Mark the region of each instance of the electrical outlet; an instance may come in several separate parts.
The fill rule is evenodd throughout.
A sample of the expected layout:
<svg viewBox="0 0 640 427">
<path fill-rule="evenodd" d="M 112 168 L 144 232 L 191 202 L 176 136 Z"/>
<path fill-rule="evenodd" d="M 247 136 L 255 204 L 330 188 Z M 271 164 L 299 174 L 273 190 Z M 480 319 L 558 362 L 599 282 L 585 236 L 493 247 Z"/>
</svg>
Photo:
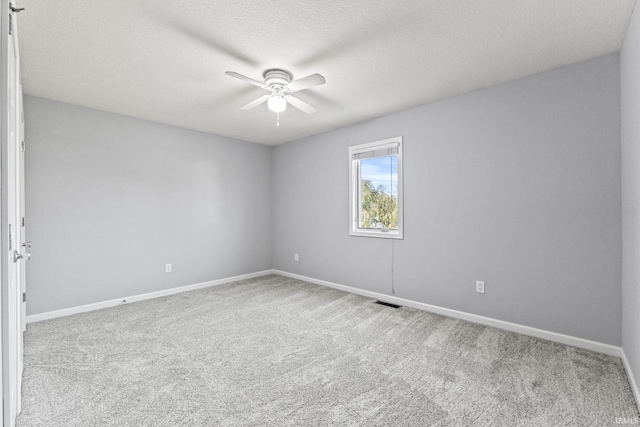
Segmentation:
<svg viewBox="0 0 640 427">
<path fill-rule="evenodd" d="M 485 282 L 483 281 L 476 281 L 476 292 L 481 293 L 485 293 Z"/>
<path fill-rule="evenodd" d="M 299 261 L 299 257 L 298 253 L 295 253 L 294 255 L 294 259 L 295 261 Z"/>
<path fill-rule="evenodd" d="M 172 265 L 170 264 L 166 264 L 166 273 L 170 273 L 172 270 Z"/>
</svg>

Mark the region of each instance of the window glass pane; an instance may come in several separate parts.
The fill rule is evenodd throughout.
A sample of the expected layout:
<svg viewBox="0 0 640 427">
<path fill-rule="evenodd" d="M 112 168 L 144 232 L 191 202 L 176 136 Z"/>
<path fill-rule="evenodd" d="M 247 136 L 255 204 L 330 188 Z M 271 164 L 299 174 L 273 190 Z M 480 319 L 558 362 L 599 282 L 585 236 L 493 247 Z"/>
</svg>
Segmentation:
<svg viewBox="0 0 640 427">
<path fill-rule="evenodd" d="M 381 229 L 398 230 L 398 197 L 397 154 L 392 155 L 372 158 L 363 158 L 359 160 L 359 189 L 358 193 L 359 205 L 359 214 L 358 227 L 364 229 Z"/>
</svg>

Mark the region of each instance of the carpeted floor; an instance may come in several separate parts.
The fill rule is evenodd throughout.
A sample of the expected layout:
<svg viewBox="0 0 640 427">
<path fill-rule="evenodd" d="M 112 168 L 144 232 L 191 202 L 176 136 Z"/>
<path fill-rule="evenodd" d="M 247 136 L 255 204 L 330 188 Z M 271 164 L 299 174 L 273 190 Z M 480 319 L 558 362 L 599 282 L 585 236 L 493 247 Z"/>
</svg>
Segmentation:
<svg viewBox="0 0 640 427">
<path fill-rule="evenodd" d="M 22 411 L 18 426 L 473 426 L 592 426 L 615 425 L 617 417 L 640 419 L 621 359 L 405 307 L 396 309 L 375 304 L 371 299 L 275 275 L 258 278 L 142 302 L 30 324 L 25 335 L 25 364 Z"/>
</svg>

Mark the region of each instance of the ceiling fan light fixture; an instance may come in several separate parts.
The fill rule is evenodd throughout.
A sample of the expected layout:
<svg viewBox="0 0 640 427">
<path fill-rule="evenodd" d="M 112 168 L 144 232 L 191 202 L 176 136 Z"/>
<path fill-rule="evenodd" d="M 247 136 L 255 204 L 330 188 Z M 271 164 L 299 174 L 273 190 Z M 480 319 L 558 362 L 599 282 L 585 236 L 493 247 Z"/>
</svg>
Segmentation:
<svg viewBox="0 0 640 427">
<path fill-rule="evenodd" d="M 268 108 L 272 111 L 277 113 L 284 112 L 287 106 L 287 102 L 282 94 L 273 94 L 268 100 Z"/>
<path fill-rule="evenodd" d="M 294 96 L 289 94 L 301 91 L 317 86 L 325 84 L 326 80 L 323 76 L 317 73 L 292 81 L 292 75 L 287 71 L 280 69 L 269 69 L 263 73 L 264 83 L 250 78 L 238 73 L 229 70 L 225 74 L 252 84 L 262 89 L 269 91 L 270 95 L 264 95 L 240 107 L 241 110 L 248 110 L 256 107 L 266 102 L 269 110 L 278 114 L 285 111 L 288 104 L 308 114 L 312 114 L 316 111 L 315 107 Z"/>
</svg>

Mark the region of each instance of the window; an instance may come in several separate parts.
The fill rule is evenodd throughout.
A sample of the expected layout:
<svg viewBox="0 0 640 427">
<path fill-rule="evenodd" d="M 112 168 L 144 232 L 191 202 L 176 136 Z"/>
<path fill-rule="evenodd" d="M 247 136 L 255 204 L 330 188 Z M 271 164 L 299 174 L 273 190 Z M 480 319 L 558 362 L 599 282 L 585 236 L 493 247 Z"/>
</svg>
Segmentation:
<svg viewBox="0 0 640 427">
<path fill-rule="evenodd" d="M 391 139 L 355 146 L 349 148 L 350 168 L 350 235 L 357 236 L 403 239 L 402 198 L 402 136 Z"/>
</svg>

